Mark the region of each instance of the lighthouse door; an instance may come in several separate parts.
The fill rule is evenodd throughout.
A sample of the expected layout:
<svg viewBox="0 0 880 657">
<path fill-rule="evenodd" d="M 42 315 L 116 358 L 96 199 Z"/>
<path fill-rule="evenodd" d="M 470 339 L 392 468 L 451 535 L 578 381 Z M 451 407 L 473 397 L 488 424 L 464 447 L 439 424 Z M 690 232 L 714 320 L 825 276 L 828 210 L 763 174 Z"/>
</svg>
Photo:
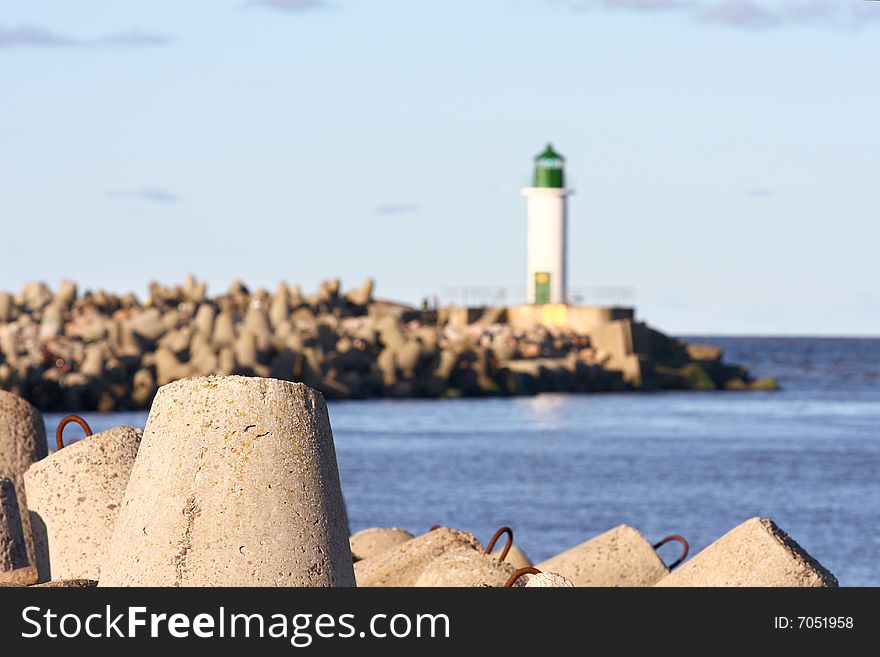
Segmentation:
<svg viewBox="0 0 880 657">
<path fill-rule="evenodd" d="M 534 303 L 539 305 L 548 304 L 550 301 L 550 279 L 551 277 L 549 272 L 536 272 L 534 276 L 535 288 L 535 296 Z"/>
</svg>

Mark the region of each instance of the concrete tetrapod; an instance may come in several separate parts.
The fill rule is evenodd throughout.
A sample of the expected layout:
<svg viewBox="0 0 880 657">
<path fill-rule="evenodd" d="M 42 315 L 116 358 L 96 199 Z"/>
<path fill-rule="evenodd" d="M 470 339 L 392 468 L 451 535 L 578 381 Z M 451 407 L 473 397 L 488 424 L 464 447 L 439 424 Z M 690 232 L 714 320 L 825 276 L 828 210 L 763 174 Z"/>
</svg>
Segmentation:
<svg viewBox="0 0 880 657">
<path fill-rule="evenodd" d="M 558 573 L 543 572 L 530 576 L 524 588 L 547 587 L 553 588 L 564 587 L 574 587 L 573 583 L 568 579 Z"/>
<path fill-rule="evenodd" d="M 36 565 L 34 544 L 24 489 L 24 472 L 35 462 L 46 457 L 47 447 L 44 424 L 41 415 L 37 409 L 19 396 L 0 389 L 0 474 L 12 480 L 15 490 L 28 558 L 31 565 Z"/>
<path fill-rule="evenodd" d="M 358 587 L 412 587 L 423 573 L 435 561 L 446 553 L 452 551 L 471 551 L 480 555 L 483 551 L 482 547 L 472 534 L 458 530 L 439 527 L 384 552 L 374 557 L 357 562 L 354 566 Z"/>
<path fill-rule="evenodd" d="M 494 558 L 511 565 L 516 569 L 533 566 L 532 562 L 522 550 L 514 543 L 513 530 L 505 526 L 501 526 L 491 538 L 486 548 L 486 552 L 491 554 Z M 503 534 L 507 536 L 506 542 L 497 548 L 494 547 Z"/>
<path fill-rule="evenodd" d="M 663 587 L 731 587 L 735 586 L 760 587 L 838 587 L 837 578 L 813 558 L 770 519 L 754 517 L 738 526 L 707 547 L 656 585 Z"/>
<path fill-rule="evenodd" d="M 516 570 L 514 566 L 499 560 L 490 554 L 470 549 L 453 549 L 430 561 L 412 585 L 416 587 L 478 587 L 483 586 L 502 587 Z"/>
<path fill-rule="evenodd" d="M 620 525 L 604 533 L 576 546 L 537 565 L 538 570 L 559 573 L 568 579 L 576 586 L 605 587 L 628 587 L 651 586 L 667 575 L 669 571 L 652 546 L 638 530 L 627 525 Z"/>
<path fill-rule="evenodd" d="M 532 566 L 524 566 L 514 571 L 503 585 L 504 588 L 520 587 L 547 588 L 574 587 L 571 581 L 557 573 L 545 573 Z"/>
<path fill-rule="evenodd" d="M 177 381 L 160 388 L 152 406 L 99 584 L 105 586 L 353 586 L 355 582 L 331 428 L 323 396 L 305 385 L 272 379 L 237 376 L 211 376 Z"/>
<path fill-rule="evenodd" d="M 0 581 L 10 581 L 17 580 L 20 574 L 12 575 L 13 572 L 27 567 L 29 563 L 18 503 L 14 483 L 10 479 L 0 476 Z"/>
<path fill-rule="evenodd" d="M 107 556 L 110 542 L 142 435 L 141 429 L 128 426 L 118 426 L 83 439 L 59 450 L 29 468 L 24 477 L 34 531 L 37 565 L 41 580 L 98 579 Z"/>
<path fill-rule="evenodd" d="M 0 572 L 0 586 L 28 586 L 36 584 L 39 580 L 37 568 L 31 565 L 5 572 Z"/>
<path fill-rule="evenodd" d="M 501 556 L 504 549 L 503 546 L 493 550 L 491 554 L 496 558 L 510 564 L 517 569 L 525 567 L 532 566 L 532 562 L 522 549 L 515 544 L 510 546 L 510 547 L 505 557 L 501 560 Z"/>
<path fill-rule="evenodd" d="M 374 527 L 359 531 L 352 535 L 349 540 L 353 558 L 356 561 L 376 556 L 413 538 L 412 534 L 403 529 L 395 527 Z"/>
<path fill-rule="evenodd" d="M 43 583 L 34 585 L 35 588 L 43 587 L 50 588 L 92 588 L 97 586 L 98 582 L 96 580 L 77 578 L 79 579 L 69 579 L 53 580 Z"/>
</svg>

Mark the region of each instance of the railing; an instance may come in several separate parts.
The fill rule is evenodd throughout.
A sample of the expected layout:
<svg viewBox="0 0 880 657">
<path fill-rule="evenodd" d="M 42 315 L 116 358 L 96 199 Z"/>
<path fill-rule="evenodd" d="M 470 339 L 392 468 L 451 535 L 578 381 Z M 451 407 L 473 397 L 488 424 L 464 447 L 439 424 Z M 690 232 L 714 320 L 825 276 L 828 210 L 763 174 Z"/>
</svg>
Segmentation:
<svg viewBox="0 0 880 657">
<path fill-rule="evenodd" d="M 514 305 L 526 303 L 526 288 L 479 286 L 445 287 L 440 296 L 440 305 L 457 305 L 471 307 L 484 307 Z M 584 286 L 568 289 L 568 302 L 577 305 L 619 306 L 633 306 L 636 298 L 635 288 L 624 286 Z"/>
<path fill-rule="evenodd" d="M 622 306 L 635 306 L 636 295 L 635 288 L 626 286 L 594 286 L 586 287 L 569 288 L 568 293 L 569 303 L 577 305 Z"/>
</svg>

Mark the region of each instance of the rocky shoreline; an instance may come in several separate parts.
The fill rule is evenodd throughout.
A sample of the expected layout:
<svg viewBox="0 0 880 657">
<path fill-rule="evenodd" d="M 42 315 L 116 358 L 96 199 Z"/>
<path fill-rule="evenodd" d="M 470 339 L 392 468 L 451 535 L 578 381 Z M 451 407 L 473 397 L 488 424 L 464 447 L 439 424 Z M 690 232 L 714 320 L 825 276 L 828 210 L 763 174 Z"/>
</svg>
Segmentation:
<svg viewBox="0 0 880 657">
<path fill-rule="evenodd" d="M 151 284 L 148 298 L 142 302 L 132 293 L 120 295 L 100 290 L 80 294 L 75 283 L 65 280 L 54 292 L 44 283 L 29 283 L 18 293 L 0 292 L 0 388 L 18 394 L 43 410 L 148 410 L 159 386 L 187 377 L 239 374 L 302 382 L 332 399 L 529 395 L 544 392 L 595 392 L 668 389 L 715 390 L 775 389 L 773 379 L 755 381 L 744 368 L 723 362 L 721 350 L 709 345 L 685 344 L 628 317 L 610 320 L 589 330 L 536 324 L 524 327 L 513 321 L 513 309 L 445 307 L 429 311 L 375 298 L 371 279 L 358 288 L 344 292 L 338 279 L 323 282 L 315 294 L 305 295 L 298 286 L 280 283 L 274 293 L 235 282 L 226 293 L 210 297 L 205 283 L 190 277 L 181 285 Z"/>
</svg>

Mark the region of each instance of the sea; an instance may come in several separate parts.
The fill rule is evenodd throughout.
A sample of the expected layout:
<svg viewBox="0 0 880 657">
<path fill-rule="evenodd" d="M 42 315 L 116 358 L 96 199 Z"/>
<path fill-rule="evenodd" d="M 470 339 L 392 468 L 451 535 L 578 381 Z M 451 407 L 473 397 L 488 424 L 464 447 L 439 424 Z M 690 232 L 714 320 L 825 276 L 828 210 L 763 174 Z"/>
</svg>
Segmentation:
<svg viewBox="0 0 880 657">
<path fill-rule="evenodd" d="M 352 531 L 374 526 L 399 526 L 418 534 L 437 524 L 469 530 L 485 543 L 499 526 L 511 526 L 517 543 L 536 563 L 624 522 L 637 528 L 652 542 L 677 533 L 689 541 L 692 555 L 752 516 L 769 517 L 838 577 L 843 586 L 880 586 L 880 338 L 778 338 L 689 336 L 685 339 L 722 346 L 728 361 L 747 366 L 756 377 L 776 376 L 782 388 L 774 392 L 658 392 L 583 394 L 544 394 L 533 397 L 476 399 L 333 401 L 329 407 L 342 485 Z M 144 413 L 84 414 L 95 432 L 121 423 L 143 427 L 148 414 Z M 678 557 L 679 545 L 671 543 L 659 551 L 668 564 Z M 64 414 L 45 414 L 49 436 Z"/>
</svg>

